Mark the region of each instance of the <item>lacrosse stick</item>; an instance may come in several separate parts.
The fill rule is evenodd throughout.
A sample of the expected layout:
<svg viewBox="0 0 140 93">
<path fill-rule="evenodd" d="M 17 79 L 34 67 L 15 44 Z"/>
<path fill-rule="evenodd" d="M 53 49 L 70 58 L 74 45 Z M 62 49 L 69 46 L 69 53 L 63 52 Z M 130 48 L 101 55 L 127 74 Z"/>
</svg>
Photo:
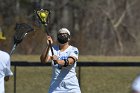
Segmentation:
<svg viewBox="0 0 140 93">
<path fill-rule="evenodd" d="M 50 11 L 46 9 L 42 9 L 38 10 L 35 10 L 35 13 L 40 21 L 45 27 L 46 28 L 47 28 L 47 27 L 49 23 L 49 19 Z M 52 46 L 50 39 L 49 41 L 49 46 L 51 50 L 52 56 L 54 55 L 53 49 Z M 48 30 L 46 29 L 46 32 L 48 36 L 50 36 Z M 48 54 L 44 55 L 47 56 L 47 55 Z M 56 64 L 56 62 L 53 63 Z"/>
<path fill-rule="evenodd" d="M 35 30 L 29 25 L 25 23 L 19 23 L 21 24 L 16 24 L 15 29 L 16 32 L 15 33 L 13 37 L 14 39 L 14 44 L 12 49 L 11 50 L 10 55 L 12 55 L 14 50 L 15 50 L 17 45 L 22 42 L 23 38 L 30 32 Z"/>
</svg>

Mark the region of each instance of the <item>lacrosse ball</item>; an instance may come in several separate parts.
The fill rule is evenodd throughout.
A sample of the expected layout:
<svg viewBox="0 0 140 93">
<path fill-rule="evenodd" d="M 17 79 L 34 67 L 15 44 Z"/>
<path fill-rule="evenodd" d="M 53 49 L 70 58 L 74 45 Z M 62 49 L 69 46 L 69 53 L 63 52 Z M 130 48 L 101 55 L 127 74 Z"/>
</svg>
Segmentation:
<svg viewBox="0 0 140 93">
<path fill-rule="evenodd" d="M 41 13 L 40 16 L 44 18 L 46 17 L 46 14 L 45 13 Z"/>
</svg>

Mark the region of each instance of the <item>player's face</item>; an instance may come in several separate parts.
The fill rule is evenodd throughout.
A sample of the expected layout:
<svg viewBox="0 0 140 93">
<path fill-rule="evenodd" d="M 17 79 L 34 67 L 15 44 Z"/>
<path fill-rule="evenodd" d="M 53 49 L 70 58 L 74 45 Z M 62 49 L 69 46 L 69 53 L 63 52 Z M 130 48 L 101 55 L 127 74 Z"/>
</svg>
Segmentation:
<svg viewBox="0 0 140 93">
<path fill-rule="evenodd" d="M 60 33 L 57 35 L 57 39 L 59 43 L 63 44 L 67 42 L 68 42 L 69 38 L 69 35 L 66 33 Z"/>
</svg>

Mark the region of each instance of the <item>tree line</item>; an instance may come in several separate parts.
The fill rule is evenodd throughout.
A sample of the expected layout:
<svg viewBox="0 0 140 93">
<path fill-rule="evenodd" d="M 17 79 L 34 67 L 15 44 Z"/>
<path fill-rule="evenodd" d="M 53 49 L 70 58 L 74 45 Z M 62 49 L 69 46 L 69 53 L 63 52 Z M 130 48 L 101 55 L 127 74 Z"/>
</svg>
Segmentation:
<svg viewBox="0 0 140 93">
<path fill-rule="evenodd" d="M 21 44 L 17 46 L 15 53 L 22 54 L 40 54 L 42 50 L 46 45 L 46 41 L 45 38 L 46 34 L 44 31 L 44 29 L 34 14 L 34 10 L 42 8 L 51 10 L 51 14 L 48 29 L 52 37 L 56 40 L 57 31 L 62 27 L 66 27 L 71 31 L 72 37 L 70 43 L 75 46 L 79 49 L 81 55 L 108 55 L 112 56 L 117 55 L 136 56 L 140 55 L 140 28 L 139 23 L 140 25 L 140 14 L 139 12 L 140 8 L 139 3 L 140 5 L 140 0 L 12 0 L 8 1 L 0 0 L 0 11 L 1 9 L 0 18 L 0 27 L 4 33 L 7 39 L 4 43 L 3 41 L 1 48 L 6 51 L 10 51 L 13 43 L 13 36 L 15 32 L 14 28 L 16 23 L 28 23 L 34 27 L 35 31 L 31 33 L 25 38 Z"/>
</svg>

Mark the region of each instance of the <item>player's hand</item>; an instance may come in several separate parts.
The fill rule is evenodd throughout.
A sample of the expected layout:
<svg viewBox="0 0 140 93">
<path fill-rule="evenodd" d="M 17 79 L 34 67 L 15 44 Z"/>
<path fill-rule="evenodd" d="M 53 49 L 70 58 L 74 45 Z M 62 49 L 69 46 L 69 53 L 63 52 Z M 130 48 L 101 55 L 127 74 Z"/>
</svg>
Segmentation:
<svg viewBox="0 0 140 93">
<path fill-rule="evenodd" d="M 8 81 L 10 76 L 5 76 L 4 79 L 6 81 Z"/>
<path fill-rule="evenodd" d="M 51 37 L 52 36 L 47 36 L 47 43 L 49 46 L 49 41 L 50 41 L 52 45 L 53 41 Z"/>
<path fill-rule="evenodd" d="M 53 61 L 54 59 L 55 61 L 59 59 L 58 58 L 56 55 L 54 55 L 51 57 Z"/>
</svg>

